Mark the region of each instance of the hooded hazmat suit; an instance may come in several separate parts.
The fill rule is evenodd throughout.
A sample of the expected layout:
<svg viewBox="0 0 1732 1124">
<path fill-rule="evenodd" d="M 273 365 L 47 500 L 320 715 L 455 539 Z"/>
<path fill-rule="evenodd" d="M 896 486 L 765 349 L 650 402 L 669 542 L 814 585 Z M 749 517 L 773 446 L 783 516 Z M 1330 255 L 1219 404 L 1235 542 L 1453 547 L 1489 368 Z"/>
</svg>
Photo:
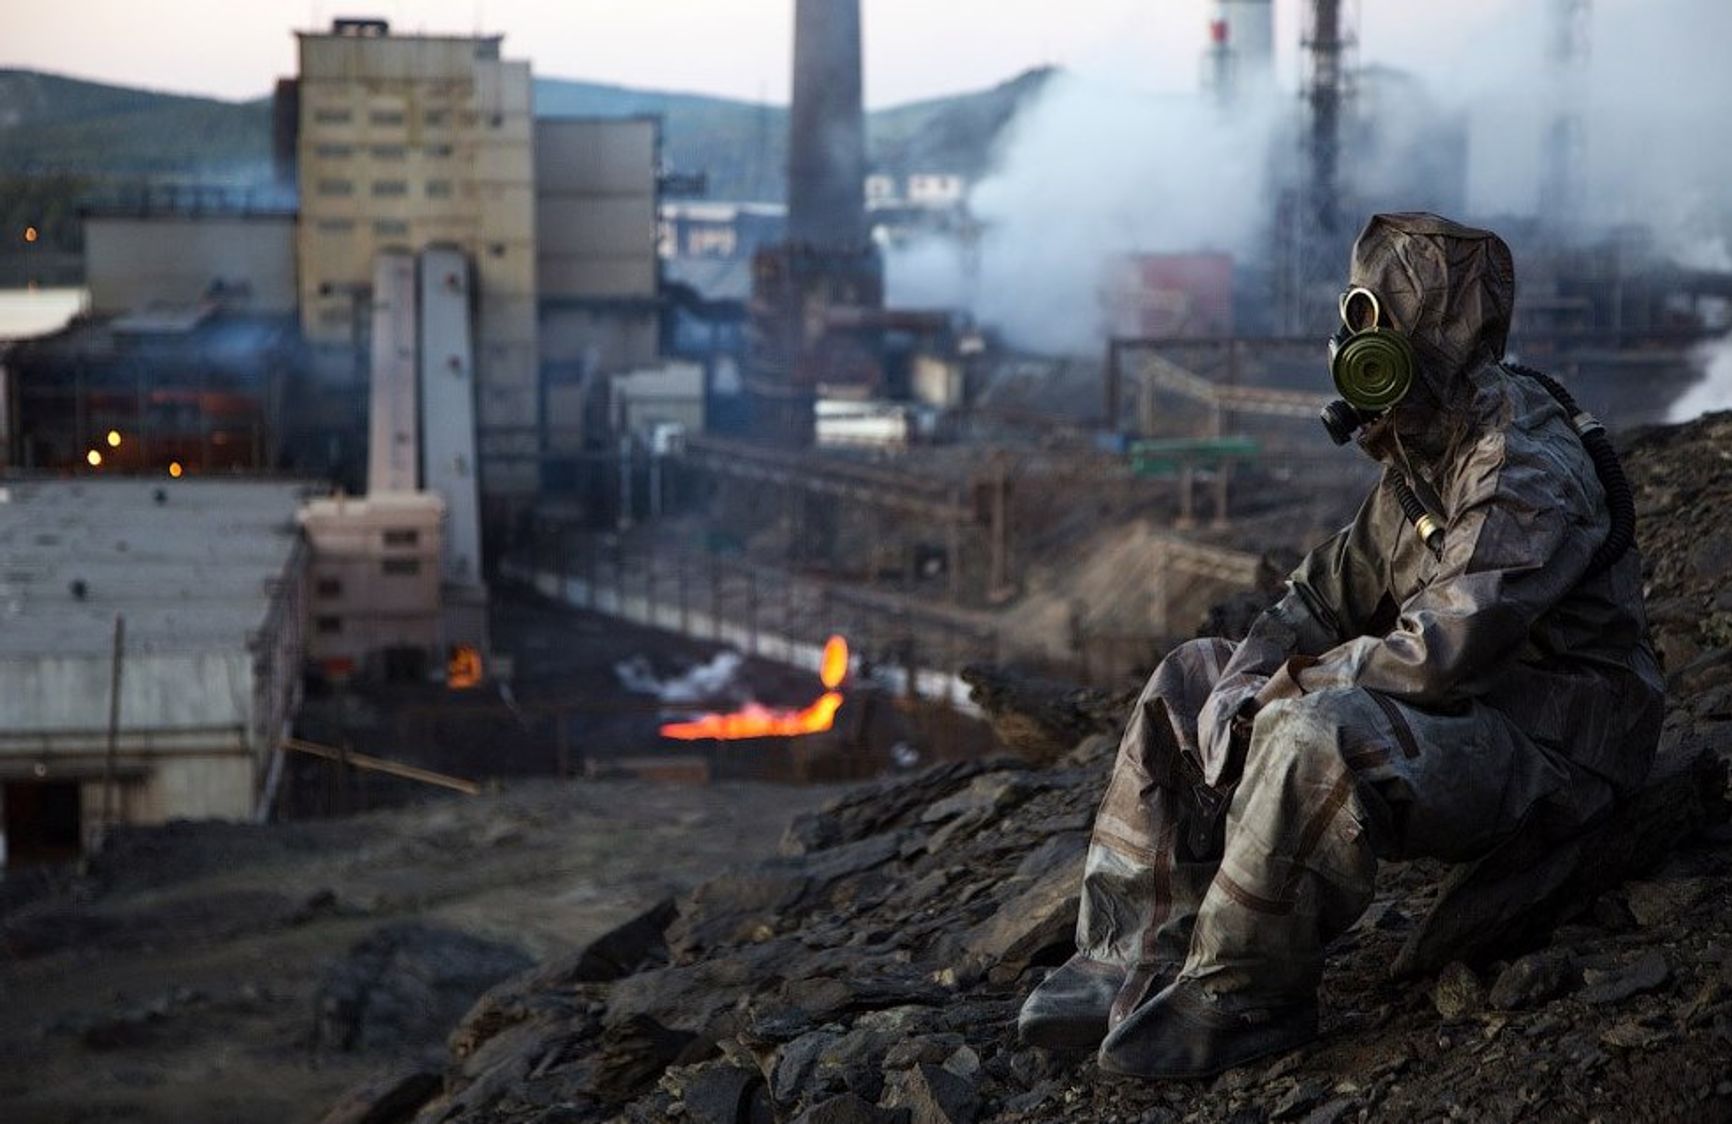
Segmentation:
<svg viewBox="0 0 1732 1124">
<path fill-rule="evenodd" d="M 1174 650 L 1151 676 L 1125 732 L 1086 858 L 1076 957 L 1054 975 L 1053 990 L 1112 999 L 1110 1026 L 1127 1018 L 1175 973 L 1205 993 L 1279 1002 L 1313 1002 L 1326 944 L 1354 922 L 1372 898 L 1376 860 L 1429 856 L 1460 862 L 1481 856 L 1532 816 L 1548 817 L 1564 830 L 1593 816 L 1644 781 L 1661 730 L 1662 682 L 1648 638 L 1635 549 L 1601 574 L 1583 578 L 1611 526 L 1600 481 L 1569 417 L 1541 385 L 1501 364 L 1515 295 L 1511 253 L 1498 237 L 1429 215 L 1375 215 L 1353 248 L 1350 285 L 1369 288 L 1381 299 L 1385 325 L 1408 335 L 1420 364 L 1415 389 L 1362 439 L 1386 470 L 1351 524 L 1304 558 L 1280 601 L 1257 619 L 1243 643 L 1197 639 Z M 1391 486 L 1399 474 L 1445 530 L 1441 554 L 1433 555 L 1403 516 Z"/>
</svg>

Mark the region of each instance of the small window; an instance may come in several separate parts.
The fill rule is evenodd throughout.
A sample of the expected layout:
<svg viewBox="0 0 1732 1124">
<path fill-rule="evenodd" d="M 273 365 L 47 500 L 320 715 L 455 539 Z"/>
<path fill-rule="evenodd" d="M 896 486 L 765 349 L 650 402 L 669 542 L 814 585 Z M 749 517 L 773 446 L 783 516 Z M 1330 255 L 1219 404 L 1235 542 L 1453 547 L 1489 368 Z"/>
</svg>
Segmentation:
<svg viewBox="0 0 1732 1124">
<path fill-rule="evenodd" d="M 427 145 L 425 151 L 427 156 L 434 158 L 450 158 L 454 153 L 454 147 L 449 144 L 442 144 L 437 144 Z"/>
<path fill-rule="evenodd" d="M 407 155 L 407 147 L 402 145 L 375 145 L 370 148 L 370 154 L 374 159 L 388 161 L 397 161 L 405 159 Z"/>
<path fill-rule="evenodd" d="M 317 190 L 320 195 L 335 196 L 348 196 L 353 194 L 353 182 L 345 179 L 323 179 L 318 182 Z"/>
<path fill-rule="evenodd" d="M 402 126 L 405 122 L 405 114 L 399 110 L 375 110 L 370 113 L 369 122 L 375 126 Z"/>
<path fill-rule="evenodd" d="M 352 119 L 351 110 L 344 108 L 322 108 L 314 110 L 314 122 L 325 124 L 342 124 L 349 123 Z"/>
<path fill-rule="evenodd" d="M 328 635 L 342 633 L 341 618 L 336 616 L 319 616 L 314 623 L 318 633 Z"/>
<path fill-rule="evenodd" d="M 426 195 L 430 198 L 450 198 L 452 194 L 452 183 L 448 180 L 430 180 L 425 185 Z"/>
<path fill-rule="evenodd" d="M 442 109 L 425 111 L 422 118 L 424 125 L 432 127 L 442 127 L 450 124 L 450 111 Z"/>
<path fill-rule="evenodd" d="M 344 234 L 352 232 L 355 226 L 354 220 L 346 218 L 324 218 L 317 221 L 317 228 L 321 233 Z"/>
<path fill-rule="evenodd" d="M 314 151 L 316 156 L 327 159 L 344 158 L 353 155 L 353 147 L 347 144 L 324 143 L 315 145 Z"/>
<path fill-rule="evenodd" d="M 387 529 L 383 533 L 383 541 L 386 546 L 410 547 L 418 545 L 419 540 L 419 533 L 417 529 L 412 528 Z"/>
<path fill-rule="evenodd" d="M 381 570 L 383 574 L 393 576 L 412 576 L 420 574 L 420 560 L 416 558 L 387 558 L 381 561 Z"/>
<path fill-rule="evenodd" d="M 492 243 L 489 248 L 491 255 L 495 257 L 503 257 L 506 253 L 507 246 L 502 243 Z"/>
<path fill-rule="evenodd" d="M 374 222 L 373 229 L 376 236 L 383 237 L 404 237 L 408 236 L 409 226 L 407 221 L 394 219 L 381 219 Z"/>
<path fill-rule="evenodd" d="M 407 194 L 407 182 L 402 180 L 388 180 L 384 181 L 375 181 L 372 185 L 372 195 L 376 197 L 392 197 L 403 196 Z"/>
<path fill-rule="evenodd" d="M 342 593 L 342 584 L 340 579 L 329 577 L 318 578 L 316 585 L 316 593 L 319 598 L 330 599 L 340 597 Z"/>
</svg>

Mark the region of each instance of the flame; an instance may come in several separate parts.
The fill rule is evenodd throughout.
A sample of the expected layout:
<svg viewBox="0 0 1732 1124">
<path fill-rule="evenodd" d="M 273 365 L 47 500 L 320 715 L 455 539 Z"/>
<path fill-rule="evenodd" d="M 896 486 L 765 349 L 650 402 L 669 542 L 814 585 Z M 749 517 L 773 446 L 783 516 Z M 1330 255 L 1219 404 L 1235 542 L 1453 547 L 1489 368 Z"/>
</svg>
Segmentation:
<svg viewBox="0 0 1732 1124">
<path fill-rule="evenodd" d="M 481 682 L 483 665 L 479 650 L 472 645 L 457 645 L 452 648 L 447 665 L 447 686 L 451 689 L 458 690 L 474 688 Z"/>
<path fill-rule="evenodd" d="M 835 691 L 842 683 L 847 673 L 849 658 L 849 651 L 845 639 L 838 635 L 832 635 L 826 642 L 820 659 L 820 679 L 827 691 Z"/>
<path fill-rule="evenodd" d="M 822 732 L 831 729 L 844 697 L 838 689 L 846 677 L 849 655 L 845 639 L 833 635 L 825 644 L 820 662 L 820 678 L 826 690 L 815 702 L 800 710 L 775 710 L 753 703 L 728 714 L 706 714 L 691 721 L 662 725 L 661 736 L 676 740 L 736 740 L 770 737 L 789 737 Z"/>
</svg>

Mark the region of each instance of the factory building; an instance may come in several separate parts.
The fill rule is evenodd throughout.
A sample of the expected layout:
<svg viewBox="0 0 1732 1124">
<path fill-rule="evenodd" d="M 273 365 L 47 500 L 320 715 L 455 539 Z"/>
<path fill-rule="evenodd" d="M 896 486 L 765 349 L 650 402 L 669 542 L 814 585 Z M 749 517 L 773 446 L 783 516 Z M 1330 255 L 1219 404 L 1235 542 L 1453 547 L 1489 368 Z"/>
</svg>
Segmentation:
<svg viewBox="0 0 1732 1124">
<path fill-rule="evenodd" d="M 0 778 L 5 858 L 17 862 L 74 855 L 109 823 L 152 824 L 178 818 L 250 819 L 268 807 L 275 751 L 298 704 L 303 653 L 308 558 L 293 519 L 305 487 L 291 482 L 114 479 L 13 481 L 0 489 L 0 714 Z"/>
<path fill-rule="evenodd" d="M 192 305 L 147 309 L 122 315 L 76 320 L 60 331 L 11 345 L 0 363 L 0 417 L 8 428 L 4 443 L 12 467 L 41 470 L 147 474 L 165 479 L 182 474 L 271 470 L 283 462 L 291 435 L 285 416 L 288 404 L 298 400 L 299 343 L 292 318 L 235 311 L 216 299 Z"/>
<path fill-rule="evenodd" d="M 332 496 L 308 500 L 297 516 L 313 551 L 308 657 L 328 679 L 342 679 L 363 671 L 386 679 L 423 680 L 442 645 L 441 555 L 444 505 L 438 495 L 425 492 L 388 492 L 359 497 Z"/>
<path fill-rule="evenodd" d="M 537 264 L 545 437 L 554 482 L 574 474 L 575 464 L 566 458 L 595 440 L 593 420 L 603 412 L 596 402 L 612 376 L 653 366 L 662 352 L 661 268 L 657 254 L 660 123 L 654 118 L 615 119 L 543 119 L 535 124 L 535 174 L 538 233 Z"/>
<path fill-rule="evenodd" d="M 159 187 L 93 204 L 83 210 L 85 265 L 91 313 L 120 314 L 160 305 L 189 306 L 216 299 L 233 311 L 280 316 L 296 314 L 297 302 L 295 279 L 295 213 L 280 194 L 165 188 Z"/>
<path fill-rule="evenodd" d="M 500 57 L 501 37 L 393 36 L 384 20 L 336 20 L 329 32 L 300 34 L 297 153 L 300 206 L 298 253 L 301 325 L 317 361 L 336 368 L 351 363 L 372 299 L 375 261 L 383 251 L 415 253 L 429 246 L 455 247 L 471 261 L 476 276 L 474 349 L 480 491 L 503 517 L 534 494 L 539 484 L 540 431 L 537 356 L 536 230 L 529 64 Z"/>
</svg>

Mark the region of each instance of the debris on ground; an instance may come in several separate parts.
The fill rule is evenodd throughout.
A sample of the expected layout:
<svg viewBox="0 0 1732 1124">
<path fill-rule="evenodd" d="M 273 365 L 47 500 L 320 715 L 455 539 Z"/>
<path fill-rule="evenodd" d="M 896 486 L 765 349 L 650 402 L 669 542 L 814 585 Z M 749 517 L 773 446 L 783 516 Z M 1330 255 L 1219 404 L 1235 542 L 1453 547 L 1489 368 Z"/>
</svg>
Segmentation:
<svg viewBox="0 0 1732 1124">
<path fill-rule="evenodd" d="M 756 1121 L 1082 1122 L 1612 1119 L 1732 1119 L 1732 850 L 1722 778 L 1679 846 L 1647 858 L 1636 880 L 1598 892 L 1530 946 L 1448 963 L 1422 979 L 1394 979 L 1389 970 L 1436 900 L 1446 867 L 1433 861 L 1385 865 L 1371 910 L 1332 948 L 1323 987 L 1323 1037 L 1309 1048 L 1202 1082 L 1145 1084 L 1103 1080 L 1089 1057 L 1064 1057 L 1017 1044 L 1014 1015 L 1027 991 L 1069 952 L 1080 858 L 1115 745 L 1093 714 L 1098 697 L 1047 692 L 1022 716 L 1036 753 L 949 765 L 853 791 L 792 823 L 777 857 L 721 875 L 680 898 L 645 967 L 608 982 L 547 968 L 497 984 L 452 1035 L 442 1088 L 412 1118 L 419 1122 Z M 1716 415 L 1632 440 L 1625 455 L 1638 500 L 1654 629 L 1673 687 L 1667 751 L 1732 758 L 1732 532 L 1718 517 L 1732 501 L 1732 415 Z M 1078 740 L 1053 760 L 1051 741 L 1069 730 Z M 992 685 L 1001 700 L 1024 697 L 1020 684 Z"/>
</svg>

